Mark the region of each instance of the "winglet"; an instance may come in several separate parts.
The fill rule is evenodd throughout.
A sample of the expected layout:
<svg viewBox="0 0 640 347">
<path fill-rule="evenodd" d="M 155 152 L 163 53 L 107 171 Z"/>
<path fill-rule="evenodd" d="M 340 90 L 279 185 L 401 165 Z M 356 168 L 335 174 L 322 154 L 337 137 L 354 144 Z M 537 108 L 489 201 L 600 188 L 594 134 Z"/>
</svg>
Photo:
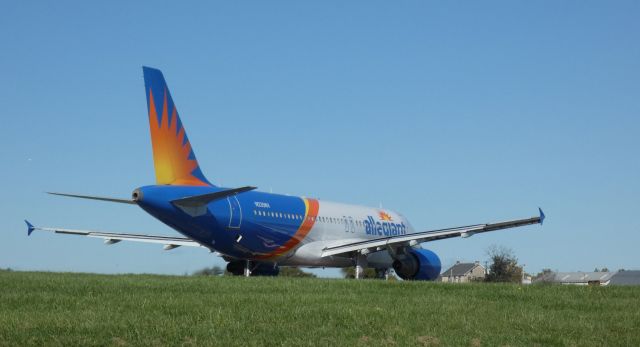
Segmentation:
<svg viewBox="0 0 640 347">
<path fill-rule="evenodd" d="M 542 208 L 539 208 L 540 220 L 540 224 L 543 225 L 544 220 L 546 217 L 544 213 L 541 209 Z"/>
<path fill-rule="evenodd" d="M 25 220 L 26 225 L 27 223 L 28 231 L 28 236 L 32 235 L 31 234 L 35 229 L 35 228 L 29 221 Z"/>
</svg>

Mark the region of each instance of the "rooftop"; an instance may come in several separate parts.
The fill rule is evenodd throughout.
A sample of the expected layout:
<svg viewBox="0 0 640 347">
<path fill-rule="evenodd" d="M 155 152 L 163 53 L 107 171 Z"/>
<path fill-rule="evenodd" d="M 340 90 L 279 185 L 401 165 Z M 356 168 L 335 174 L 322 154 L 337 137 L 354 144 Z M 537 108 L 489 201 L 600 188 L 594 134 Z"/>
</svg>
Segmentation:
<svg viewBox="0 0 640 347">
<path fill-rule="evenodd" d="M 613 275 L 609 284 L 612 285 L 640 285 L 640 271 L 619 271 Z"/>
<path fill-rule="evenodd" d="M 453 277 L 458 276 L 463 276 L 469 272 L 477 266 L 483 267 L 478 263 L 480 262 L 470 263 L 463 263 L 457 262 L 457 263 L 442 273 L 442 276 L 449 276 Z"/>
<path fill-rule="evenodd" d="M 605 282 L 609 281 L 615 273 L 611 272 L 558 272 L 554 273 L 550 273 L 545 275 L 536 281 L 546 281 L 562 283 L 586 283 L 594 281 Z"/>
</svg>

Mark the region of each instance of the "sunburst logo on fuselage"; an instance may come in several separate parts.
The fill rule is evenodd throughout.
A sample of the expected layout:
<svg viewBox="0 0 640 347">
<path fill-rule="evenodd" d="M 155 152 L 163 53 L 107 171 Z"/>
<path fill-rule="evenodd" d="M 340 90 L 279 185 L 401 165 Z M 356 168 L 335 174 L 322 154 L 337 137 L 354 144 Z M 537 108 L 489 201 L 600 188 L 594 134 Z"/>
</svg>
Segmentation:
<svg viewBox="0 0 640 347">
<path fill-rule="evenodd" d="M 157 185 L 183 185 L 204 186 L 209 185 L 192 174 L 198 167 L 197 161 L 191 159 L 193 156 L 191 147 L 181 123 L 179 125 L 177 110 L 173 105 L 170 118 L 168 109 L 167 96 L 168 92 L 165 89 L 161 118 L 158 117 L 153 94 L 150 88 L 149 93 L 149 117 Z"/>
<path fill-rule="evenodd" d="M 387 213 L 383 211 L 381 211 L 380 210 L 379 215 L 380 220 L 385 221 L 393 221 L 392 217 Z"/>
</svg>

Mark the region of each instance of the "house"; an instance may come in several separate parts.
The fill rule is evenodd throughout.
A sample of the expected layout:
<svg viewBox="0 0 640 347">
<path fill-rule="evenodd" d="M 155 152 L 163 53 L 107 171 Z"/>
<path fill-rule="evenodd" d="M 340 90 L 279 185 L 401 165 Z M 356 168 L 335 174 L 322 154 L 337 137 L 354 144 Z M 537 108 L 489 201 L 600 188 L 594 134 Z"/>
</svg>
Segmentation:
<svg viewBox="0 0 640 347">
<path fill-rule="evenodd" d="M 610 281 L 615 273 L 613 272 L 550 272 L 542 276 L 535 280 L 536 283 L 551 283 L 567 285 L 591 285 L 604 286 L 609 285 Z"/>
<path fill-rule="evenodd" d="M 640 285 L 640 271 L 621 270 L 617 272 L 612 276 L 610 280 L 609 285 Z"/>
<path fill-rule="evenodd" d="M 470 282 L 476 280 L 482 280 L 485 278 L 486 272 L 485 268 L 477 261 L 473 263 L 462 263 L 459 261 L 454 265 L 445 271 L 441 274 L 441 278 L 442 282 L 459 283 L 463 283 Z"/>
</svg>

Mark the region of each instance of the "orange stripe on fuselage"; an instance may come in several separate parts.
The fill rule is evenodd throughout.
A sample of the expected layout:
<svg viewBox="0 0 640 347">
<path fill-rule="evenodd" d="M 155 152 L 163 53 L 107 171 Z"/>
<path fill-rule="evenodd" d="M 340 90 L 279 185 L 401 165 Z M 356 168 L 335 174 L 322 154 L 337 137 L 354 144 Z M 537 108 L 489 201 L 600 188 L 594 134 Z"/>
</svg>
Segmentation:
<svg viewBox="0 0 640 347">
<path fill-rule="evenodd" d="M 270 253 L 256 257 L 256 259 L 266 259 L 280 256 L 288 252 L 302 241 L 307 235 L 315 224 L 319 209 L 319 202 L 315 199 L 309 199 L 303 198 L 305 205 L 305 217 L 303 222 L 297 231 L 290 240 Z"/>
</svg>

